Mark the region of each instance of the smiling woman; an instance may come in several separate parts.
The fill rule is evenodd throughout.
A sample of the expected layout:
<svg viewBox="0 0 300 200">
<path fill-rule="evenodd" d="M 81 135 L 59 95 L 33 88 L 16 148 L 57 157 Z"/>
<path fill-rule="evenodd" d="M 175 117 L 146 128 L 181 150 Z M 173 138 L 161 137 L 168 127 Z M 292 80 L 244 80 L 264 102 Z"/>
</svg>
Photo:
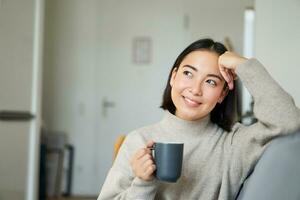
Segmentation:
<svg viewBox="0 0 300 200">
<path fill-rule="evenodd" d="M 271 140 L 285 134 L 291 133 L 300 128 L 300 111 L 295 105 L 293 100 L 272 78 L 265 69 L 263 65 L 255 59 L 247 59 L 226 50 L 223 44 L 214 41 L 210 39 L 202 39 L 191 44 L 179 55 L 170 72 L 161 107 L 165 110 L 165 115 L 161 121 L 155 124 L 140 128 L 128 134 L 105 181 L 98 199 L 103 200 L 119 199 L 128 200 L 134 199 L 157 200 L 190 199 L 213 200 L 217 199 L 228 200 L 235 199 L 242 184 Z M 181 177 L 174 183 L 166 183 L 155 177 L 156 165 L 162 162 L 170 162 L 165 160 L 155 163 L 151 149 L 155 146 L 155 142 L 171 142 L 184 143 L 183 163 Z M 238 76 L 254 98 L 254 113 L 258 121 L 251 126 L 247 126 L 234 122 L 233 118 L 234 114 L 234 80 Z"/>
</svg>

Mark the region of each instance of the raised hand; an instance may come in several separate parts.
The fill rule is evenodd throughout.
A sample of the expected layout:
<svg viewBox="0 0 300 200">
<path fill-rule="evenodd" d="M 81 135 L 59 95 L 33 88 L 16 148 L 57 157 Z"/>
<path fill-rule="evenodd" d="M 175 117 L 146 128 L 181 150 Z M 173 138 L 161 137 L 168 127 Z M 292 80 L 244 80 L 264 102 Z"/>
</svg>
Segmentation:
<svg viewBox="0 0 300 200">
<path fill-rule="evenodd" d="M 235 53 L 227 51 L 219 57 L 219 68 L 221 73 L 225 80 L 228 84 L 229 89 L 232 90 L 234 87 L 234 80 L 236 79 L 236 75 L 235 71 L 237 66 L 245 62 L 247 59 Z"/>
</svg>

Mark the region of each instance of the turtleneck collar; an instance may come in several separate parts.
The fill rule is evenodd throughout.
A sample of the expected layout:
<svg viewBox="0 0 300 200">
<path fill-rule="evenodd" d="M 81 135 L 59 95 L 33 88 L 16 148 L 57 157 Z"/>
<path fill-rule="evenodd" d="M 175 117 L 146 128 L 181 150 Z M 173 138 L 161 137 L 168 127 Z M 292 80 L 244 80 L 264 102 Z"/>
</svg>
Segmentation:
<svg viewBox="0 0 300 200">
<path fill-rule="evenodd" d="M 178 134 L 199 134 L 207 132 L 207 128 L 212 124 L 210 120 L 210 115 L 207 116 L 198 120 L 192 121 L 184 120 L 174 115 L 168 111 L 165 111 L 165 114 L 161 122 L 161 125 L 173 133 Z"/>
</svg>

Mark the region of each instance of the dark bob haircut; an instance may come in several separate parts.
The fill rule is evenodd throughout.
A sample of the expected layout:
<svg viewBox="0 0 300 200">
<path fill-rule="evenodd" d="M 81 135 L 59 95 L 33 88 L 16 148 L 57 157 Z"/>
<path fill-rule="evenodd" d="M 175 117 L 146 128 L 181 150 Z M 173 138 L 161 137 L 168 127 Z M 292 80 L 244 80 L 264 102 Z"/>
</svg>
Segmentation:
<svg viewBox="0 0 300 200">
<path fill-rule="evenodd" d="M 175 114 L 176 108 L 172 100 L 171 95 L 171 89 L 170 80 L 172 75 L 172 71 L 176 68 L 178 69 L 181 63 L 186 56 L 190 53 L 194 51 L 200 51 L 198 50 L 214 52 L 221 55 L 227 51 L 227 49 L 222 43 L 216 42 L 211 39 L 201 39 L 196 41 L 191 44 L 185 49 L 183 51 L 177 58 L 170 72 L 168 80 L 163 96 L 163 101 L 160 107 L 161 108 L 168 111 L 173 114 Z M 230 131 L 234 122 L 235 122 L 236 114 L 237 103 L 236 98 L 236 86 L 234 89 L 229 91 L 222 103 L 217 103 L 213 110 L 211 111 L 210 116 L 211 121 L 227 131 Z M 225 81 L 224 89 L 228 89 L 227 84 Z"/>
</svg>

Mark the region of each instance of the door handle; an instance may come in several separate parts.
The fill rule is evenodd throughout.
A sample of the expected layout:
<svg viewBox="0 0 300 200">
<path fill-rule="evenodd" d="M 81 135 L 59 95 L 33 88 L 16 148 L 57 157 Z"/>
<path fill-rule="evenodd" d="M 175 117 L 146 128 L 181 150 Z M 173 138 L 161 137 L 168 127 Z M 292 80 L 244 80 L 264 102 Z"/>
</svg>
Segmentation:
<svg viewBox="0 0 300 200">
<path fill-rule="evenodd" d="M 106 97 L 105 96 L 102 100 L 102 113 L 105 118 L 107 116 L 108 108 L 116 107 L 115 106 L 115 102 L 111 101 L 108 101 Z"/>
<path fill-rule="evenodd" d="M 0 120 L 5 121 L 28 121 L 34 118 L 35 118 L 35 116 L 29 112 L 27 111 L 19 111 L 5 110 L 1 110 L 0 113 Z"/>
</svg>

